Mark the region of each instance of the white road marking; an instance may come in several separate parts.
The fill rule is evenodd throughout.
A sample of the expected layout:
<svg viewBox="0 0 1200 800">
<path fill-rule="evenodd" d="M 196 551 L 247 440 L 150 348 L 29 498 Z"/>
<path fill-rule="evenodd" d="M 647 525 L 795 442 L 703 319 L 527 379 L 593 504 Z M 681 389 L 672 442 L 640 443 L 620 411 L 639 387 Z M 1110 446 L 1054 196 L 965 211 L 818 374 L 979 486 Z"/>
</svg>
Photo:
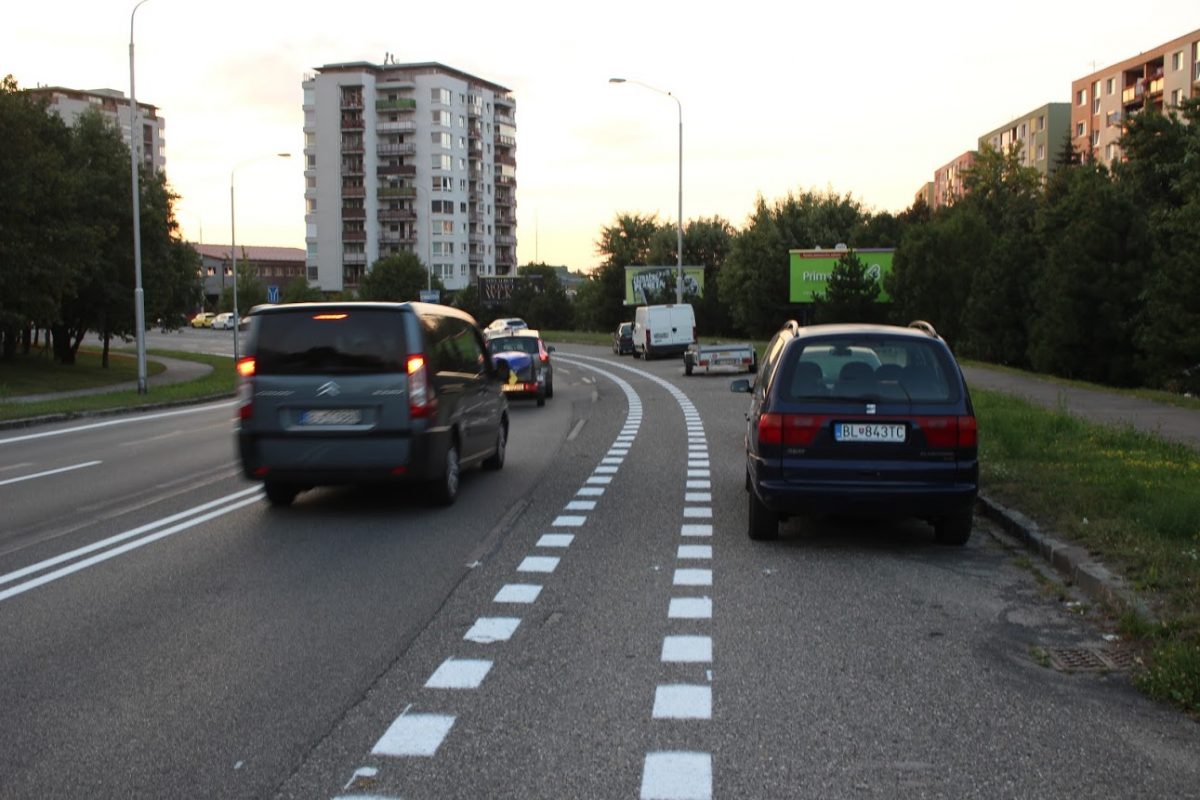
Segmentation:
<svg viewBox="0 0 1200 800">
<path fill-rule="evenodd" d="M 579 511 L 587 511 L 594 510 L 597 501 L 574 500 L 569 502 L 564 508 L 564 510 Z"/>
<path fill-rule="evenodd" d="M 609 475 L 616 474 L 619 470 L 618 466 L 604 465 L 603 466 L 599 466 L 594 469 L 594 474 Z"/>
<path fill-rule="evenodd" d="M 673 751 L 647 753 L 640 792 L 640 800 L 712 800 L 712 757 L 710 753 Z"/>
<path fill-rule="evenodd" d="M 505 641 L 509 640 L 515 632 L 521 621 L 519 618 L 504 617 L 479 617 L 464 636 L 465 640 L 486 644 Z"/>
<path fill-rule="evenodd" d="M 554 572 L 558 564 L 560 559 L 556 557 L 538 556 L 530 556 L 525 558 L 517 568 L 518 572 L 549 573 Z"/>
<path fill-rule="evenodd" d="M 681 526 L 681 535 L 691 537 L 711 537 L 713 533 L 713 526 L 710 524 L 685 524 Z"/>
<path fill-rule="evenodd" d="M 0 439 L 0 445 L 56 436 L 113 426 L 140 422 L 208 411 L 214 408 L 231 407 L 235 404 L 232 400 L 222 403 L 191 407 L 187 409 L 121 418 L 56 430 L 18 436 Z"/>
<path fill-rule="evenodd" d="M 602 496 L 605 490 L 601 487 L 584 487 L 577 490 L 577 495 L 584 496 Z"/>
<path fill-rule="evenodd" d="M 447 658 L 435 671 L 425 683 L 425 688 L 442 689 L 471 689 L 478 688 L 492 667 L 493 662 L 489 660 Z"/>
<path fill-rule="evenodd" d="M 563 515 L 556 517 L 552 524 L 552 527 L 579 527 L 583 525 L 587 522 L 587 517 L 579 515 Z"/>
<path fill-rule="evenodd" d="M 686 518 L 712 518 L 712 507 L 694 506 L 685 506 L 683 516 Z"/>
<path fill-rule="evenodd" d="M 404 714 L 395 720 L 372 749 L 372 755 L 391 756 L 419 756 L 432 757 L 455 723 L 455 717 L 450 715 L 426 714 Z"/>
<path fill-rule="evenodd" d="M 711 481 L 702 479 L 692 479 L 686 481 L 686 489 L 711 489 Z"/>
<path fill-rule="evenodd" d="M 687 478 L 711 478 L 710 470 L 706 469 L 687 469 Z"/>
<path fill-rule="evenodd" d="M 500 603 L 510 603 L 529 604 L 535 602 L 542 588 L 540 585 L 528 584 L 505 584 L 494 597 L 493 602 Z"/>
<path fill-rule="evenodd" d="M 712 619 L 712 598 L 700 597 L 698 598 L 672 598 L 669 605 L 668 618 L 673 619 Z"/>
<path fill-rule="evenodd" d="M 536 545 L 537 547 L 556 548 L 567 548 L 572 542 L 575 535 L 565 534 L 548 533 L 541 536 Z"/>
<path fill-rule="evenodd" d="M 13 470 L 22 469 L 34 465 L 34 462 L 21 462 L 15 464 L 4 466 L 0 466 L 0 472 L 13 471 Z"/>
<path fill-rule="evenodd" d="M 623 456 L 602 457 L 601 464 L 612 465 L 618 465 L 622 464 L 624 460 Z"/>
<path fill-rule="evenodd" d="M 672 663 L 712 663 L 712 638 L 708 636 L 668 636 L 664 638 L 661 654 L 661 661 Z"/>
<path fill-rule="evenodd" d="M 685 494 L 685 502 L 710 503 L 712 502 L 712 494 L 709 492 L 689 492 Z"/>
<path fill-rule="evenodd" d="M 577 422 L 567 436 L 567 441 L 573 441 L 578 435 L 582 428 L 586 423 L 586 418 L 585 418 L 577 421 Z"/>
<path fill-rule="evenodd" d="M 348 789 L 355 785 L 359 778 L 364 778 L 368 779 L 373 778 L 377 775 L 378 769 L 371 767 L 361 767 L 355 770 L 351 778 L 342 789 Z"/>
<path fill-rule="evenodd" d="M 673 585 L 678 586 L 712 586 L 712 570 L 708 569 L 677 569 L 674 574 L 673 581 Z"/>
<path fill-rule="evenodd" d="M 95 466 L 104 462 L 96 460 L 64 467 L 4 480 L 0 481 L 0 486 L 14 484 L 20 482 L 72 471 L 84 468 Z"/>
<path fill-rule="evenodd" d="M 655 699 L 652 714 L 653 719 L 712 719 L 712 687 L 707 685 L 663 685 L 656 688 Z"/>
<path fill-rule="evenodd" d="M 593 475 L 587 479 L 586 484 L 599 484 L 606 485 L 611 483 L 612 479 L 612 475 Z"/>
<path fill-rule="evenodd" d="M 682 559 L 696 559 L 707 560 L 712 558 L 712 546 L 708 545 L 679 545 L 677 553 L 677 558 Z"/>
</svg>

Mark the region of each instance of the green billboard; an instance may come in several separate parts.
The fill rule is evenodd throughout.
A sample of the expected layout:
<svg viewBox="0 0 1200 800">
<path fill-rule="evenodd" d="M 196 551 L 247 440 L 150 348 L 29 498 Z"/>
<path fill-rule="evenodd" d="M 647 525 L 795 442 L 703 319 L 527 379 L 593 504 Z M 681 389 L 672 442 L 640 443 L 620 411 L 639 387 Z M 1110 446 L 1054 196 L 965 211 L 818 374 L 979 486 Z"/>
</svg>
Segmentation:
<svg viewBox="0 0 1200 800">
<path fill-rule="evenodd" d="M 827 284 L 834 267 L 840 258 L 852 252 L 867 268 L 867 274 L 879 283 L 881 289 L 878 302 L 890 301 L 890 297 L 883 289 L 883 276 L 892 272 L 894 249 L 867 248 L 851 250 L 790 250 L 789 303 L 812 303 L 814 291 L 823 295 L 827 290 Z"/>
<path fill-rule="evenodd" d="M 626 266 L 625 271 L 625 305 L 636 305 L 674 303 L 676 298 L 675 281 L 678 271 L 678 266 Z M 704 274 L 704 266 L 683 266 L 683 292 L 684 302 L 703 296 Z"/>
</svg>

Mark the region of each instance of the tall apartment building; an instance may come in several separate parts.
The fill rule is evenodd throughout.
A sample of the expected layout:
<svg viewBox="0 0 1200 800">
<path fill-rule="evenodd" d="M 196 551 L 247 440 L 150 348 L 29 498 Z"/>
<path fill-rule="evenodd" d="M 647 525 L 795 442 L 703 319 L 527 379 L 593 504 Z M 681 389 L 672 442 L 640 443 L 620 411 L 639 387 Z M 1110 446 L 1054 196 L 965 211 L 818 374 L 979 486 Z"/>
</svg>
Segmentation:
<svg viewBox="0 0 1200 800">
<path fill-rule="evenodd" d="M 962 154 L 935 171 L 932 192 L 933 197 L 932 208 L 936 209 L 945 206 L 950 205 L 966 193 L 964 181 L 967 170 L 974 165 L 977 153 L 972 150 Z"/>
<path fill-rule="evenodd" d="M 1119 143 L 1123 119 L 1144 109 L 1154 108 L 1161 111 L 1180 104 L 1183 99 L 1200 96 L 1200 29 L 1072 82 L 1071 122 L 1074 147 L 1079 154 L 1090 154 L 1098 162 L 1107 165 L 1121 158 Z"/>
<path fill-rule="evenodd" d="M 110 89 L 80 90 L 58 87 L 38 87 L 27 91 L 32 96 L 46 99 L 50 110 L 58 114 L 69 127 L 87 109 L 94 108 L 116 123 L 120 130 L 125 144 L 130 146 L 130 101 L 121 91 Z M 140 154 L 146 166 L 157 173 L 165 168 L 165 120 L 157 114 L 156 106 L 139 102 L 140 142 Z"/>
<path fill-rule="evenodd" d="M 382 65 L 360 62 L 325 65 L 304 80 L 307 278 L 325 291 L 353 290 L 376 259 L 404 251 L 414 252 L 450 290 L 464 288 L 478 277 L 514 274 L 516 266 L 516 137 L 514 100 L 507 88 L 435 62 L 398 64 L 389 56 Z"/>
<path fill-rule="evenodd" d="M 1038 169 L 1044 180 L 1053 173 L 1055 158 L 1071 128 L 1071 108 L 1068 102 L 1053 102 L 1027 113 L 980 137 L 978 141 L 981 150 L 985 144 L 1002 153 L 1006 153 L 1015 145 L 1020 145 L 1021 165 Z"/>
</svg>

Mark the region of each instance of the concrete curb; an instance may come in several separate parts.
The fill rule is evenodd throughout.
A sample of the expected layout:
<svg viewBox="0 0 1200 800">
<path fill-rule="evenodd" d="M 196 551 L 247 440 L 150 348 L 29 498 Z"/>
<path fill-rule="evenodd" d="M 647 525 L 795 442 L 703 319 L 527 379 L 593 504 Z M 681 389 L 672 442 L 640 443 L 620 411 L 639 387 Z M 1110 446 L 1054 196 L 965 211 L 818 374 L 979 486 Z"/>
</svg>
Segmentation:
<svg viewBox="0 0 1200 800">
<path fill-rule="evenodd" d="M 1083 547 L 1063 542 L 1042 531 L 1036 522 L 1018 511 L 1009 508 L 980 492 L 977 503 L 985 516 L 995 522 L 1007 533 L 1018 540 L 1052 566 L 1071 583 L 1095 601 L 1122 610 L 1132 610 L 1142 619 L 1153 623 L 1157 620 L 1146 606 L 1134 593 L 1123 578 L 1092 559 L 1090 553 Z"/>
</svg>

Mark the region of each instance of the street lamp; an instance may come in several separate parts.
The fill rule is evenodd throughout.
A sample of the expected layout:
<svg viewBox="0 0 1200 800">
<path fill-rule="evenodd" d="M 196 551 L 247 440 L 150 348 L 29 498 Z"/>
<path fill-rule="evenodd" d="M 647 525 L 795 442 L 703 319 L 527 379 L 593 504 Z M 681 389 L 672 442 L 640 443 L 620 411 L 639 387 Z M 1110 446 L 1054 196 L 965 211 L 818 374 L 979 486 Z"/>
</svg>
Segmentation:
<svg viewBox="0 0 1200 800">
<path fill-rule="evenodd" d="M 683 303 L 683 221 L 682 206 L 683 186 L 682 179 L 683 157 L 683 135 L 682 106 L 677 96 L 672 93 L 641 82 L 636 80 L 621 78 L 609 78 L 609 84 L 631 83 L 672 98 L 677 103 L 679 115 L 678 190 L 677 254 L 677 274 L 676 297 L 677 303 Z"/>
<path fill-rule="evenodd" d="M 130 151 L 132 199 L 132 223 L 134 254 L 135 280 L 134 300 L 137 360 L 137 390 L 139 394 L 146 394 L 148 389 L 147 384 L 144 297 L 142 282 L 140 227 L 139 166 L 138 161 L 140 132 L 137 123 L 137 105 L 135 91 L 134 50 L 134 17 L 138 8 L 149 0 L 141 0 L 134 6 L 130 16 L 129 68 L 130 72 Z"/>
<path fill-rule="evenodd" d="M 235 165 L 231 171 L 230 182 L 231 238 L 231 254 L 233 278 L 233 316 L 234 324 L 233 328 L 234 362 L 238 360 L 240 354 L 239 347 L 239 338 L 240 318 L 238 304 L 238 282 L 235 225 L 235 208 L 234 179 L 237 169 L 244 165 L 270 157 L 291 158 L 291 153 L 279 153 L 271 155 L 265 155 L 248 159 Z"/>
</svg>

